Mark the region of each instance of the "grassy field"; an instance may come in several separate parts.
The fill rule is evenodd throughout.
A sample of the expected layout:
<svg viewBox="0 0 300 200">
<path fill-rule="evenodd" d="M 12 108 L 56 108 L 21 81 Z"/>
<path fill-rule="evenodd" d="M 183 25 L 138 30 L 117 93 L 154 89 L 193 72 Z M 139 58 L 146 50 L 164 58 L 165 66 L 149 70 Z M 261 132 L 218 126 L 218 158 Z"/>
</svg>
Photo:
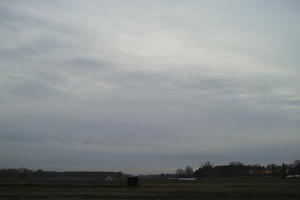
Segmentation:
<svg viewBox="0 0 300 200">
<path fill-rule="evenodd" d="M 31 178 L 23 180 L 16 178 L 0 178 L 0 199 L 90 199 L 178 199 L 265 199 L 288 199 L 300 199 L 300 179 L 286 179 L 282 180 L 278 178 L 232 178 L 204 179 L 186 182 L 160 179 L 140 179 L 140 187 L 134 188 L 126 187 L 125 180 L 116 180 L 109 184 L 105 183 L 102 179 L 90 178 Z"/>
</svg>

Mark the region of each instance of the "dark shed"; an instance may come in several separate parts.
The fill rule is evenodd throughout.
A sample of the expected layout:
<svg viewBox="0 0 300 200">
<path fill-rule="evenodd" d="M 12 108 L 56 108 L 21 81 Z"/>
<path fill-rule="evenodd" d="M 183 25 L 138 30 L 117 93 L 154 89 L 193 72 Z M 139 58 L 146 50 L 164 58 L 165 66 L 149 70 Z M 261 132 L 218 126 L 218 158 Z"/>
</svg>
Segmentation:
<svg viewBox="0 0 300 200">
<path fill-rule="evenodd" d="M 138 186 L 139 184 L 139 178 L 135 176 L 133 177 L 128 177 L 127 180 L 127 186 Z"/>
</svg>

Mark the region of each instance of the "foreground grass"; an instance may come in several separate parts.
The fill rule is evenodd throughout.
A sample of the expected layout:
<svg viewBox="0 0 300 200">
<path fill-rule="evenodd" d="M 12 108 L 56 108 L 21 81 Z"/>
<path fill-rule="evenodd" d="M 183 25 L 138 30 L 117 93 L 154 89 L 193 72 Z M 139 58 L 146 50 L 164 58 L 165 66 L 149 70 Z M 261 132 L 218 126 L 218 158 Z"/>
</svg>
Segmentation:
<svg viewBox="0 0 300 200">
<path fill-rule="evenodd" d="M 100 180 L 93 178 L 33 178 L 25 180 L 16 179 L 0 179 L 0 199 L 158 199 L 246 199 L 300 199 L 300 179 L 287 179 L 283 180 L 274 178 L 255 178 L 215 179 L 204 179 L 193 182 L 188 182 L 172 181 L 161 179 L 141 179 L 141 187 L 133 188 L 125 187 L 125 180 L 116 181 L 110 184 L 106 184 Z"/>
</svg>

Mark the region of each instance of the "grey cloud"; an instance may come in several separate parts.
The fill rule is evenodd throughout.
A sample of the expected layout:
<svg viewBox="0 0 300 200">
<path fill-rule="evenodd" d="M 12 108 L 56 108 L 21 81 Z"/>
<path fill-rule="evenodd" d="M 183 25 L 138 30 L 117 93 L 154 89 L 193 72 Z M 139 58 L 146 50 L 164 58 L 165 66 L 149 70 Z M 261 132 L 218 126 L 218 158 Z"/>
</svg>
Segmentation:
<svg viewBox="0 0 300 200">
<path fill-rule="evenodd" d="M 59 92 L 52 88 L 48 86 L 43 85 L 43 83 L 40 83 L 36 81 L 29 80 L 25 80 L 17 85 L 17 86 L 11 88 L 7 93 L 14 94 L 15 94 L 20 98 L 24 97 L 37 98 L 46 98 L 50 96 L 54 96 L 59 95 Z"/>
<path fill-rule="evenodd" d="M 21 3 L 14 1 L 1 1 L 0 6 L 0 44 L 0 128 L 0 151 L 1 167 L 24 167 L 58 169 L 111 169 L 134 173 L 143 172 L 171 172 L 175 168 L 191 164 L 196 165 L 208 160 L 218 163 L 240 160 L 244 162 L 263 162 L 263 156 L 268 157 L 270 162 L 294 160 L 299 146 L 299 101 L 300 97 L 298 59 L 295 55 L 298 51 L 299 37 L 296 33 L 299 14 L 294 11 L 295 2 L 285 3 L 282 17 L 277 25 L 279 3 L 270 7 L 257 1 L 248 3 L 249 7 L 232 1 L 222 2 L 175 1 L 148 2 L 146 11 L 142 2 L 129 3 L 122 1 L 107 2 L 101 1 L 82 2 L 78 1 L 64 1 L 46 2 L 28 1 Z M 243 15 L 245 11 L 257 14 L 252 17 Z M 134 164 L 125 164 L 124 160 Z"/>
<path fill-rule="evenodd" d="M 63 62 L 62 65 L 64 65 L 64 67 L 69 68 L 74 71 L 76 72 L 89 73 L 105 73 L 112 72 L 118 65 L 114 63 L 108 61 L 102 60 L 99 58 L 77 57 L 79 58 L 70 59 Z"/>
</svg>

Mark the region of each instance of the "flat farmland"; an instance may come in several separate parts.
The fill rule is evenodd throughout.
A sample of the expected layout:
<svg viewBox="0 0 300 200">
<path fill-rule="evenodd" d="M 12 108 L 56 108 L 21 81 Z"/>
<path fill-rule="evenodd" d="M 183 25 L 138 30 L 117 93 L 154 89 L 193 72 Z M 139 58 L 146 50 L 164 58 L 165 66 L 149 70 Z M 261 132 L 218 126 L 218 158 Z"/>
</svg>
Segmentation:
<svg viewBox="0 0 300 200">
<path fill-rule="evenodd" d="M 222 178 L 202 179 L 195 181 L 178 181 L 162 179 L 146 179 L 140 178 L 140 187 L 126 187 L 126 179 L 116 180 L 110 183 L 105 183 L 103 179 L 95 178 L 30 178 L 26 179 L 12 178 L 0 178 L 0 199 L 52 199 L 113 199 L 193 199 L 282 199 L 300 199 L 300 179 L 294 179 L 264 178 Z"/>
</svg>

